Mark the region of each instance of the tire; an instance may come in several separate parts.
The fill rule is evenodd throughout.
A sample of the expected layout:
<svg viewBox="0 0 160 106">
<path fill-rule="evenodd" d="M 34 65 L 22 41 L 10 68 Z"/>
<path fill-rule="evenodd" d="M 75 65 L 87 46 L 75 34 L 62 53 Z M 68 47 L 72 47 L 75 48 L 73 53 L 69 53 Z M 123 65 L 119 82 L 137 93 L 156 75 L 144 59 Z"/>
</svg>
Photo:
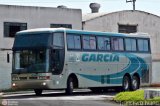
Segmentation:
<svg viewBox="0 0 160 106">
<path fill-rule="evenodd" d="M 139 89 L 140 85 L 140 81 L 138 77 L 137 76 L 133 76 L 132 81 L 132 90 L 134 91 L 138 89 Z"/>
<path fill-rule="evenodd" d="M 70 95 L 73 94 L 74 86 L 73 78 L 70 77 L 67 82 L 66 94 Z"/>
<path fill-rule="evenodd" d="M 38 96 L 40 96 L 42 94 L 42 90 L 40 89 L 34 89 L 35 94 Z"/>
<path fill-rule="evenodd" d="M 131 89 L 131 81 L 129 77 L 128 76 L 124 76 L 123 81 L 123 85 L 122 86 L 124 91 L 130 91 Z"/>
</svg>

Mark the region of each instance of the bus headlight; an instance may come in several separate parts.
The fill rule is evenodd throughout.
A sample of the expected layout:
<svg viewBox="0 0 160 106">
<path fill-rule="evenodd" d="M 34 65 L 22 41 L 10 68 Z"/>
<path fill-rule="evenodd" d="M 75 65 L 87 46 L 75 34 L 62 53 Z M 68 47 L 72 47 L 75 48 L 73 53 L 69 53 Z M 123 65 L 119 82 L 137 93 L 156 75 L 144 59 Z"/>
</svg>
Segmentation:
<svg viewBox="0 0 160 106">
<path fill-rule="evenodd" d="M 44 82 L 41 84 L 44 86 L 46 86 L 46 83 Z"/>
<path fill-rule="evenodd" d="M 12 83 L 12 86 L 15 87 L 17 85 L 14 83 Z"/>
</svg>

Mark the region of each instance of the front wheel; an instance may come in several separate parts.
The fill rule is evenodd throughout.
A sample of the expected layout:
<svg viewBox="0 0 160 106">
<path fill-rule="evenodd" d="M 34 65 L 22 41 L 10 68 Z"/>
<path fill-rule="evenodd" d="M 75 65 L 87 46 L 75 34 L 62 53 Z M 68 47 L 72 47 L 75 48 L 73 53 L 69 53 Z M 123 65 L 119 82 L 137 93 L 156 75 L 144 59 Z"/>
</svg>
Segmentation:
<svg viewBox="0 0 160 106">
<path fill-rule="evenodd" d="M 129 77 L 128 76 L 124 76 L 123 81 L 123 85 L 122 86 L 124 91 L 130 91 L 131 87 L 131 81 Z"/>
<path fill-rule="evenodd" d="M 137 76 L 133 76 L 132 81 L 132 89 L 133 91 L 139 89 L 140 83 L 139 78 Z"/>
<path fill-rule="evenodd" d="M 66 94 L 72 95 L 71 94 L 73 93 L 74 87 L 74 83 L 72 78 L 69 78 L 67 82 Z"/>
<path fill-rule="evenodd" d="M 42 90 L 40 89 L 34 89 L 35 94 L 38 96 L 42 94 Z"/>
</svg>

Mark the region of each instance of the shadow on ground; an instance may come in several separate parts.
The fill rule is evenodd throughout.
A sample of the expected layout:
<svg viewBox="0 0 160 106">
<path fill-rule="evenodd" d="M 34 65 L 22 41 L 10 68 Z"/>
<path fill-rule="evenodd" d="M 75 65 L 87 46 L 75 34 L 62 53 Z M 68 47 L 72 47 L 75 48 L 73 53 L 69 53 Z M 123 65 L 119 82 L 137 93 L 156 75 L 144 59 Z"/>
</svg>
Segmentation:
<svg viewBox="0 0 160 106">
<path fill-rule="evenodd" d="M 32 98 L 47 97 L 57 97 L 72 96 L 85 96 L 100 95 L 108 95 L 113 96 L 118 93 L 120 92 L 118 91 L 111 91 L 113 90 L 106 92 L 94 93 L 90 91 L 86 91 L 84 92 L 83 90 L 79 91 L 75 91 L 72 95 L 68 95 L 64 93 L 66 92 L 62 91 L 58 91 L 58 92 L 54 90 L 55 91 L 50 90 L 52 91 L 47 92 L 49 91 L 46 92 L 45 90 L 44 93 L 42 95 L 38 96 L 37 96 L 33 93 L 25 93 L 16 95 L 8 96 L 5 95 L 1 98 L 6 99 L 21 99 Z"/>
</svg>

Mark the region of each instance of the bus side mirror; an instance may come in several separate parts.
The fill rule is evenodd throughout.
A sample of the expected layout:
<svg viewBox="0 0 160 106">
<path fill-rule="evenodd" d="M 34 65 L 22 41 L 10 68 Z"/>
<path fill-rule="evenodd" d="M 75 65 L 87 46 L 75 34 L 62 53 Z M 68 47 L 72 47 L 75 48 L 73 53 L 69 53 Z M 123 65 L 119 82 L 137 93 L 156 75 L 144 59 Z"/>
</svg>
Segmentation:
<svg viewBox="0 0 160 106">
<path fill-rule="evenodd" d="M 10 56 L 8 52 L 7 55 L 7 63 L 10 63 Z"/>
</svg>

